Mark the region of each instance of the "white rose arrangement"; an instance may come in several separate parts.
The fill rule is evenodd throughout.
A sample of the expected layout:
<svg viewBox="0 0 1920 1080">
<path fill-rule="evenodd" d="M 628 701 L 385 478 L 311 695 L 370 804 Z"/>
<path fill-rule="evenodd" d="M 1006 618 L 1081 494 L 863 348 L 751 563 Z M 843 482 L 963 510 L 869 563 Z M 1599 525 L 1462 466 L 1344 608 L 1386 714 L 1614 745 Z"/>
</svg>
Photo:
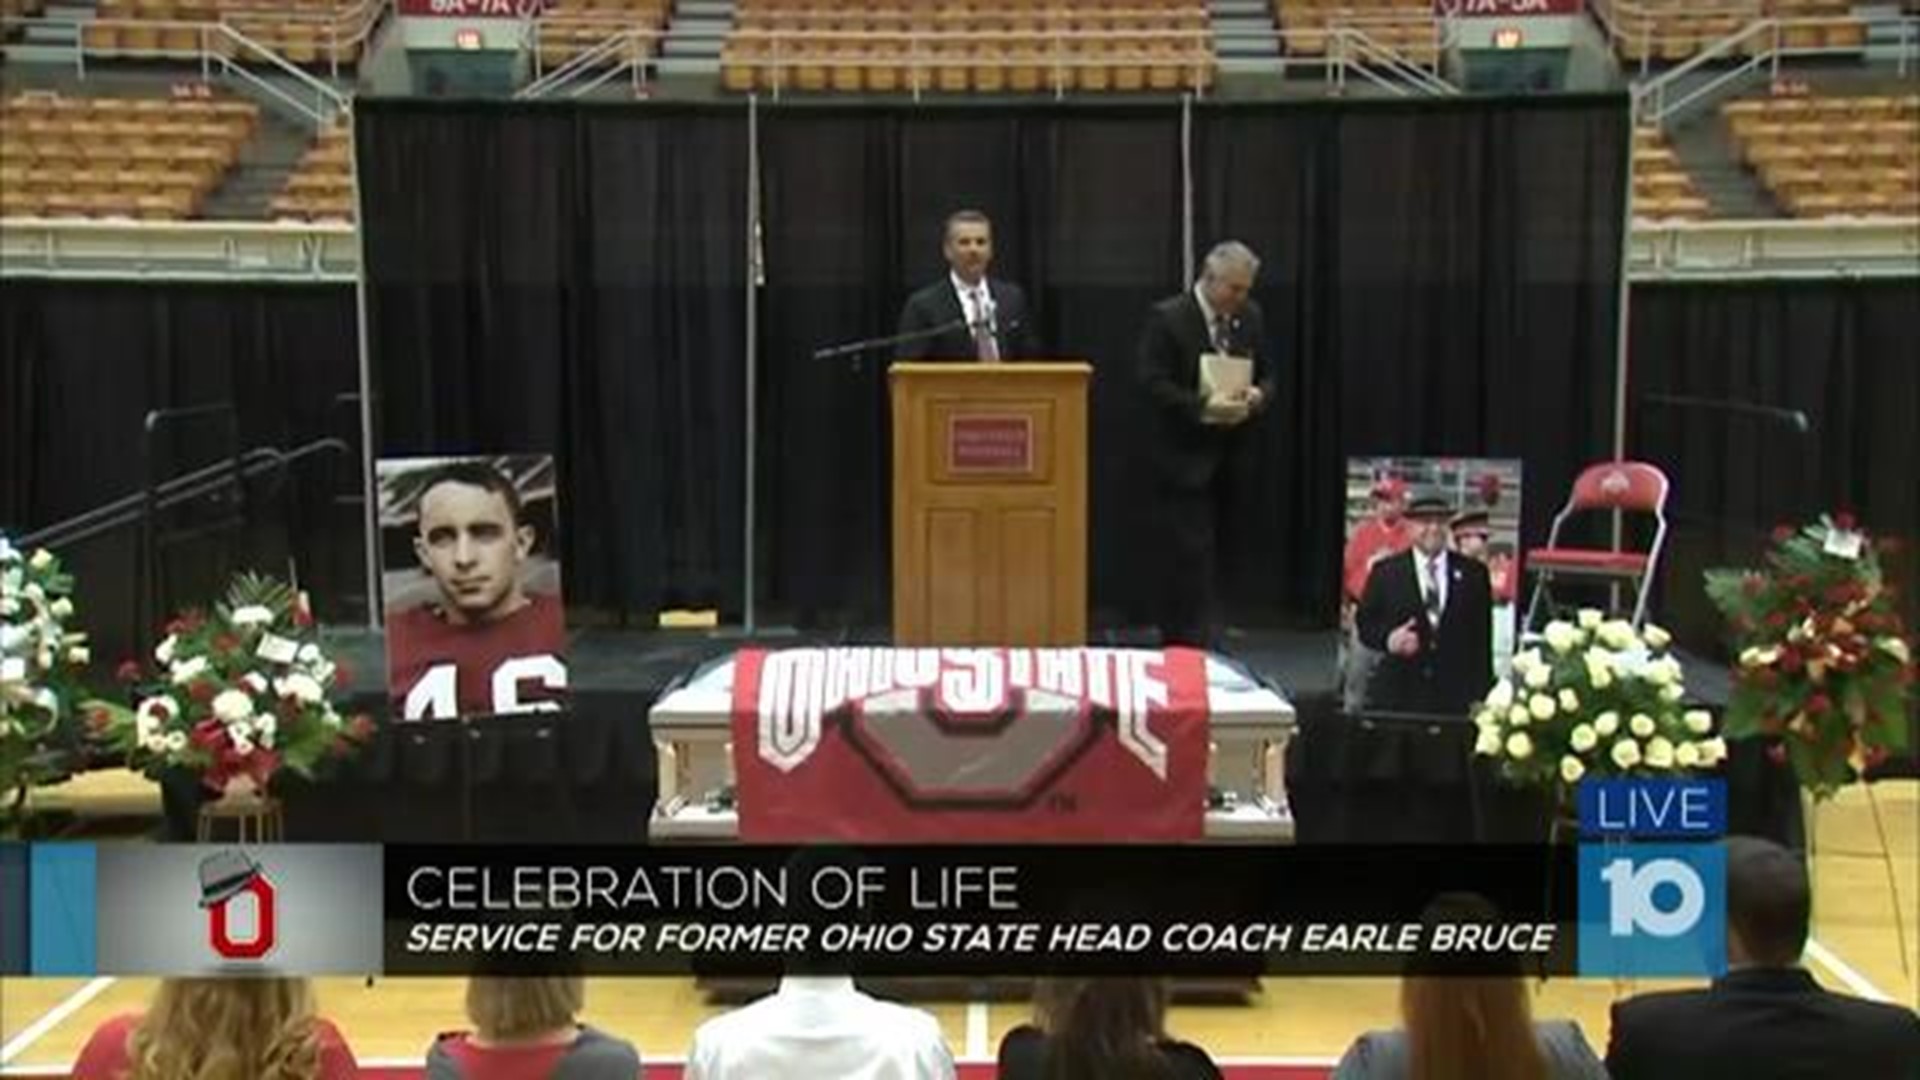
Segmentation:
<svg viewBox="0 0 1920 1080">
<path fill-rule="evenodd" d="M 172 621 L 153 654 L 158 668 L 132 710 L 119 709 L 108 726 L 109 741 L 125 752 L 130 766 L 156 774 L 182 768 L 196 770 L 207 788 L 222 793 L 238 781 L 242 790 L 264 791 L 283 768 L 308 776 L 326 759 L 345 754 L 372 732 L 367 717 L 343 718 L 330 699 L 346 675 L 312 638 L 312 620 L 294 591 L 270 579 L 243 574 L 210 616 L 191 612 Z"/>
<path fill-rule="evenodd" d="M 90 704 L 82 701 L 81 673 L 92 659 L 85 634 L 70 628 L 77 612 L 72 597 L 73 582 L 53 553 L 43 550 L 25 553 L 0 536 L 0 801 L 2 807 L 25 788 L 57 779 L 65 774 L 70 747 L 79 741 L 74 719 Z"/>
<path fill-rule="evenodd" d="M 1547 625 L 1538 644 L 1515 655 L 1509 674 L 1498 681 L 1475 711 L 1477 755 L 1495 760 L 1503 777 L 1516 784 L 1555 788 L 1567 793 L 1584 778 L 1679 775 L 1716 766 L 1727 756 L 1726 742 L 1714 734 L 1714 718 L 1703 710 L 1685 708 L 1685 678 L 1681 663 L 1668 652 L 1671 634 L 1651 624 L 1638 631 L 1629 623 L 1587 608 L 1572 621 L 1557 620 Z"/>
</svg>

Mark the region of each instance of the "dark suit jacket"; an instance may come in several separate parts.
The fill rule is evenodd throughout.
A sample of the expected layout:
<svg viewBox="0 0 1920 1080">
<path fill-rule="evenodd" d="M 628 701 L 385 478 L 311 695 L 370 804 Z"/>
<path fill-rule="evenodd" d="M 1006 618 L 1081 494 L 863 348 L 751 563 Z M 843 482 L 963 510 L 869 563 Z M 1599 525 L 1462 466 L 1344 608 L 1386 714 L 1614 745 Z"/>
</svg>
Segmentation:
<svg viewBox="0 0 1920 1080">
<path fill-rule="evenodd" d="M 1152 307 L 1138 347 L 1138 374 L 1152 400 L 1156 428 L 1155 461 L 1162 482 L 1177 488 L 1199 488 L 1208 485 L 1245 423 L 1236 428 L 1202 423 L 1205 402 L 1198 390 L 1199 356 L 1215 350 L 1203 311 L 1190 289 L 1160 302 Z M 1258 304 L 1250 299 L 1233 323 L 1228 338 L 1232 354 L 1251 357 L 1254 363 L 1254 381 L 1264 396 L 1262 409 L 1271 404 L 1275 393 L 1275 366 L 1266 337 L 1263 314 Z"/>
<path fill-rule="evenodd" d="M 1030 359 L 1039 355 L 1039 344 L 1024 294 L 1017 285 L 988 276 L 985 281 L 994 306 L 995 335 L 1002 360 Z M 950 276 L 944 274 L 939 280 L 913 293 L 902 308 L 898 332 L 903 335 L 961 322 L 966 316 Z M 931 337 L 899 345 L 895 356 L 901 360 L 975 360 L 978 352 L 969 329 L 962 324 Z"/>
<path fill-rule="evenodd" d="M 1448 582 L 1445 606 L 1437 629 L 1428 623 L 1420 592 L 1414 548 L 1379 561 L 1370 574 L 1355 619 L 1362 644 L 1383 654 L 1369 684 L 1366 705 L 1385 710 L 1466 716 L 1472 704 L 1482 698 L 1492 683 L 1491 579 L 1484 564 L 1450 551 L 1446 560 Z M 1387 639 L 1393 630 L 1412 618 L 1421 637 L 1421 651 L 1405 659 L 1387 652 Z"/>
<path fill-rule="evenodd" d="M 1614 1005 L 1607 1065 L 1614 1080 L 1826 1080 L 1913 1080 L 1920 1075 L 1920 1020 L 1912 1010 L 1826 992 L 1803 969 L 1753 969 L 1731 971 L 1707 989 L 1643 994 Z"/>
<path fill-rule="evenodd" d="M 1047 1074 L 1048 1037 L 1031 1025 L 1021 1025 L 1008 1032 L 999 1047 L 997 1075 L 1000 1080 L 1042 1080 Z M 1158 1045 L 1167 1066 L 1162 1075 L 1173 1080 L 1221 1080 L 1222 1073 L 1203 1049 L 1185 1042 L 1166 1040 Z"/>
</svg>

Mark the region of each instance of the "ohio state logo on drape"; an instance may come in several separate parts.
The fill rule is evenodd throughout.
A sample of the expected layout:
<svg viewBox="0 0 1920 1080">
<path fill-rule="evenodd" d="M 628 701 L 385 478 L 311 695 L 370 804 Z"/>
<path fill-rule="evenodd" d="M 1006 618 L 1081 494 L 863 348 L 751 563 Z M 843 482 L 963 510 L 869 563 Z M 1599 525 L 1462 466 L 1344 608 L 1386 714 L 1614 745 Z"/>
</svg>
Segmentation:
<svg viewBox="0 0 1920 1080">
<path fill-rule="evenodd" d="M 740 652 L 735 659 L 732 728 L 741 838 L 749 842 L 798 842 L 830 839 L 875 842 L 1081 841 L 1166 841 L 1199 839 L 1203 832 L 1208 743 L 1205 655 L 1195 650 L 835 648 Z"/>
</svg>

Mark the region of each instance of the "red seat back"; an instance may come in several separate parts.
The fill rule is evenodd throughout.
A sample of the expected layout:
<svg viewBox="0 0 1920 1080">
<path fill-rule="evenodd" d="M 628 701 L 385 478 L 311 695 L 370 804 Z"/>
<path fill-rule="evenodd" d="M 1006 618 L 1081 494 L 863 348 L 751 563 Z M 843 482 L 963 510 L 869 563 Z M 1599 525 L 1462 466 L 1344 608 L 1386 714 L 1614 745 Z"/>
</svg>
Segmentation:
<svg viewBox="0 0 1920 1080">
<path fill-rule="evenodd" d="M 1631 461 L 1613 461 L 1590 466 L 1578 476 L 1566 512 L 1590 510 L 1620 510 L 1661 514 L 1669 488 L 1668 478 L 1654 465 Z"/>
</svg>

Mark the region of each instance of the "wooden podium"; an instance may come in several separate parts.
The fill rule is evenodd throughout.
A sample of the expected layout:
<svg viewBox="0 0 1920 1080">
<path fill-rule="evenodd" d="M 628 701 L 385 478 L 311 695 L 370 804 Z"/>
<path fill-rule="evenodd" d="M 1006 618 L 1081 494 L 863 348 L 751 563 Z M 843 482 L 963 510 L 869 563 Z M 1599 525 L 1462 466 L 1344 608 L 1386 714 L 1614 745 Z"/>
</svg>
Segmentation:
<svg viewBox="0 0 1920 1080">
<path fill-rule="evenodd" d="M 893 435 L 893 634 L 895 645 L 1076 646 L 1085 644 L 1087 521 L 1087 386 L 1091 367 L 1082 362 L 902 363 L 890 368 Z"/>
</svg>

